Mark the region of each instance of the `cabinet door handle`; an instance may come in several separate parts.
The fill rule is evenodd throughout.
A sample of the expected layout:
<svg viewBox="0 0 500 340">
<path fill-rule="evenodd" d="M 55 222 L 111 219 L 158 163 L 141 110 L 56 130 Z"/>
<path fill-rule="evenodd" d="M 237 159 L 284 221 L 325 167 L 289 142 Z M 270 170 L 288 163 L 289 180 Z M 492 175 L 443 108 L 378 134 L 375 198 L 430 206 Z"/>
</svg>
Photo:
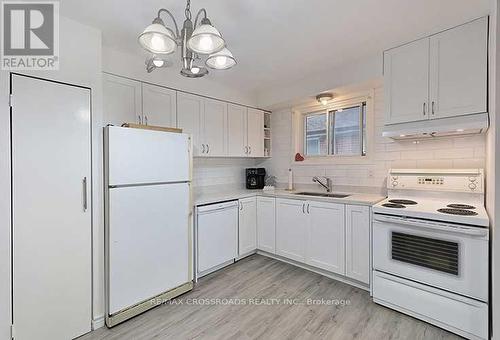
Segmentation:
<svg viewBox="0 0 500 340">
<path fill-rule="evenodd" d="M 144 116 L 145 124 L 146 125 L 148 125 L 148 120 L 147 115 Z"/>
<path fill-rule="evenodd" d="M 245 154 L 249 155 L 248 154 L 248 146 L 245 146 Z"/>
<path fill-rule="evenodd" d="M 86 212 L 88 207 L 88 203 L 87 202 L 88 198 L 87 197 L 87 177 L 84 177 L 82 180 L 82 187 L 83 205 L 83 211 Z"/>
<path fill-rule="evenodd" d="M 142 120 L 141 115 L 138 115 L 138 123 L 141 124 L 142 124 Z"/>
<path fill-rule="evenodd" d="M 310 205 L 311 204 L 307 203 L 307 212 L 309 215 L 310 211 Z"/>
<path fill-rule="evenodd" d="M 207 144 L 207 152 L 205 153 L 209 154 L 210 150 L 209 144 Z"/>
<path fill-rule="evenodd" d="M 432 111 L 432 115 L 436 114 L 435 113 L 435 103 L 436 102 L 432 101 L 432 109 L 431 109 Z"/>
<path fill-rule="evenodd" d="M 251 146 L 247 147 L 249 148 L 249 154 L 253 153 L 252 152 Z"/>
<path fill-rule="evenodd" d="M 202 153 L 205 153 L 205 144 L 202 144 Z"/>
<path fill-rule="evenodd" d="M 304 204 L 303 202 L 302 207 L 303 214 L 305 214 L 305 202 Z"/>
<path fill-rule="evenodd" d="M 423 114 L 425 117 L 426 113 L 426 104 L 424 101 L 423 106 Z"/>
</svg>

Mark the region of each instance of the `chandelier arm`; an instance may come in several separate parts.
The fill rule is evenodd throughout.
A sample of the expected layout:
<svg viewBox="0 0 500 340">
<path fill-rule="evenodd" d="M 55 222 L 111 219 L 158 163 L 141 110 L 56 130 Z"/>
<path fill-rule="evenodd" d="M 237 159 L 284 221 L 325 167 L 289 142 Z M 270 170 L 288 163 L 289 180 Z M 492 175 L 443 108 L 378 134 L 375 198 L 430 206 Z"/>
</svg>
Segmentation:
<svg viewBox="0 0 500 340">
<path fill-rule="evenodd" d="M 158 11 L 158 13 L 157 17 L 160 18 L 162 12 L 163 13 L 167 13 L 170 17 L 172 20 L 174 24 L 175 29 L 176 39 L 180 39 L 180 36 L 178 26 L 174 16 L 172 14 L 169 10 L 162 8 Z"/>
<path fill-rule="evenodd" d="M 205 9 L 206 8 L 201 8 L 198 12 L 195 19 L 194 24 L 194 28 L 196 29 L 198 22 L 199 17 L 202 12 L 204 16 L 204 19 L 207 19 L 207 13 Z"/>
</svg>

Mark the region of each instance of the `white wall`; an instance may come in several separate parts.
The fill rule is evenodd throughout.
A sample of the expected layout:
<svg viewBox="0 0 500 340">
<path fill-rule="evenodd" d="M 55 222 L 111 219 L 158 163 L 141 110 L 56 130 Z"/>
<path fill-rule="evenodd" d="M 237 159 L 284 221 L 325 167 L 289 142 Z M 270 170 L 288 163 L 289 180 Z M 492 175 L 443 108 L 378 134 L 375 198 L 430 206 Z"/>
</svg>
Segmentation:
<svg viewBox="0 0 500 340">
<path fill-rule="evenodd" d="M 224 85 L 222 81 L 217 81 L 216 74 L 207 76 L 199 79 L 192 79 L 184 77 L 179 74 L 180 70 L 178 67 L 163 68 L 155 70 L 151 73 L 147 73 L 145 67 L 145 62 L 146 56 L 142 57 L 103 46 L 103 71 L 126 77 L 156 84 L 184 91 L 250 106 L 256 106 L 257 102 L 255 94 L 243 92 L 237 88 Z"/>
<path fill-rule="evenodd" d="M 94 244 L 102 245 L 102 206 L 101 157 L 100 140 L 101 140 L 99 127 L 102 120 L 101 75 L 101 35 L 99 31 L 66 18 L 60 17 L 60 71 L 28 72 L 35 76 L 85 86 L 92 88 L 93 141 L 93 226 Z M 10 194 L 10 139 L 8 98 L 9 88 L 9 72 L 0 72 L 0 185 L 1 189 L 0 194 L 0 339 L 8 339 L 10 335 L 11 312 L 10 287 Z M 101 300 L 101 283 L 95 282 L 94 295 L 96 301 Z M 93 264 L 98 269 L 103 266 L 98 261 Z M 99 250 L 94 255 L 94 259 L 98 259 L 100 255 Z M 98 311 L 100 303 L 94 303 Z"/>
<path fill-rule="evenodd" d="M 197 188 L 211 186 L 223 186 L 225 189 L 229 187 L 236 188 L 242 188 L 245 184 L 245 168 L 251 167 L 255 166 L 255 159 L 233 158 L 224 159 L 220 158 L 195 158 L 193 164 L 193 187 Z"/>
<path fill-rule="evenodd" d="M 382 137 L 382 131 L 384 118 L 383 109 L 383 87 L 377 87 L 372 93 L 367 105 L 368 122 L 369 126 L 367 140 L 368 155 L 365 160 L 358 157 L 354 159 L 346 158 L 339 160 L 326 159 L 318 160 L 307 160 L 303 162 L 294 162 L 291 158 L 295 155 L 292 110 L 281 110 L 272 114 L 272 159 L 261 163 L 268 168 L 270 174 L 277 176 L 280 183 L 286 183 L 288 177 L 287 169 L 291 167 L 294 173 L 294 182 L 301 184 L 312 184 L 312 176 L 327 176 L 332 177 L 334 186 L 345 186 L 362 187 L 375 192 L 381 192 L 386 185 L 387 171 L 392 168 L 485 168 L 485 135 L 458 137 L 421 141 L 417 145 L 412 141 L 395 141 Z"/>
<path fill-rule="evenodd" d="M 500 229 L 500 181 L 496 180 L 500 173 L 500 157 L 496 157 L 496 150 L 500 150 L 500 136 L 497 132 L 498 126 L 500 126 L 500 93 L 498 93 L 500 86 L 500 47 L 497 40 L 500 35 L 500 24 L 497 22 L 500 14 L 500 6 L 497 0 L 491 0 L 490 29 L 490 50 L 489 77 L 490 82 L 489 94 L 489 106 L 491 127 L 488 133 L 487 146 L 487 176 L 487 209 L 489 213 L 491 222 L 492 268 L 492 325 L 493 339 L 500 339 Z"/>
</svg>

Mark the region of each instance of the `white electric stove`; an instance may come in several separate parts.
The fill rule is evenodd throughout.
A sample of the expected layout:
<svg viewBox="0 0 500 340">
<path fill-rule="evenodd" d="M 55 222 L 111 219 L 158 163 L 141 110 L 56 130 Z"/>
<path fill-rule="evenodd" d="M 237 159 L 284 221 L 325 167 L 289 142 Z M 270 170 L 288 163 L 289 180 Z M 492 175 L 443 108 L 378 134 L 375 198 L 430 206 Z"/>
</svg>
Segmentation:
<svg viewBox="0 0 500 340">
<path fill-rule="evenodd" d="M 373 281 L 372 290 L 374 301 L 444 328 L 470 339 L 488 339 L 489 257 L 489 220 L 484 204 L 484 173 L 482 169 L 452 170 L 393 170 L 389 172 L 387 182 L 388 198 L 373 207 L 373 245 Z"/>
</svg>

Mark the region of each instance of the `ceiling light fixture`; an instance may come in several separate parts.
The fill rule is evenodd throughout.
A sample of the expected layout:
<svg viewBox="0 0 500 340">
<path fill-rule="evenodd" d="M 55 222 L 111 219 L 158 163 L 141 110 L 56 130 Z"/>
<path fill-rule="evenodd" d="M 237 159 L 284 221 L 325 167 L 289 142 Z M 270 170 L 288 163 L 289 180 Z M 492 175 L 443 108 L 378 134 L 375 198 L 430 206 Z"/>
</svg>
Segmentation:
<svg viewBox="0 0 500 340">
<path fill-rule="evenodd" d="M 165 66 L 157 59 L 157 55 L 165 55 L 174 53 L 179 46 L 181 49 L 181 54 L 182 68 L 180 73 L 184 76 L 191 78 L 197 78 L 205 76 L 208 72 L 208 68 L 198 66 L 194 64 L 195 60 L 199 60 L 201 55 L 206 55 L 208 56 L 205 62 L 206 66 L 218 70 L 223 70 L 228 69 L 236 65 L 236 61 L 233 55 L 226 47 L 226 43 L 221 34 L 212 24 L 208 18 L 206 10 L 203 8 L 199 10 L 193 24 L 190 6 L 190 0 L 187 0 L 185 11 L 185 19 L 180 32 L 176 20 L 169 10 L 162 8 L 158 11 L 157 17 L 153 21 L 139 36 L 138 40 L 143 49 L 153 54 L 146 62 L 148 72 L 152 72 L 155 68 Z M 174 29 L 167 27 L 161 17 L 162 13 L 167 14 L 173 23 Z M 198 23 L 201 15 L 201 21 Z M 149 65 L 152 64 L 153 68 Z"/>
<path fill-rule="evenodd" d="M 327 105 L 329 101 L 333 99 L 333 94 L 331 93 L 323 93 L 316 96 L 316 100 L 322 104 L 323 105 Z"/>
</svg>

